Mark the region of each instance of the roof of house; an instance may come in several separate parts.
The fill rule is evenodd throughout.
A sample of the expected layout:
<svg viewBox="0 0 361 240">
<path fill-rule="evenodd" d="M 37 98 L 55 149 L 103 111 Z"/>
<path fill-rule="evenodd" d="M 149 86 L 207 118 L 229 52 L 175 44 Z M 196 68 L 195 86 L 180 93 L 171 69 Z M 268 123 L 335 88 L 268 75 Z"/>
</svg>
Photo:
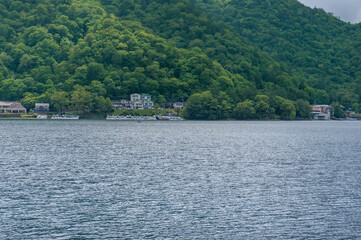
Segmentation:
<svg viewBox="0 0 361 240">
<path fill-rule="evenodd" d="M 0 107 L 6 108 L 17 109 L 26 110 L 26 108 L 19 103 L 17 102 L 16 102 L 0 101 Z"/>
</svg>

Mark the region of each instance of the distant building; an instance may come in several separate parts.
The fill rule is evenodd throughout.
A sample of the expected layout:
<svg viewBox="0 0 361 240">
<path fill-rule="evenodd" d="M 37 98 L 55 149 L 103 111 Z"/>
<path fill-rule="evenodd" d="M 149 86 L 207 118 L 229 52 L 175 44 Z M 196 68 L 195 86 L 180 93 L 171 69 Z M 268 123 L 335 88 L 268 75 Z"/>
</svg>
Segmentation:
<svg viewBox="0 0 361 240">
<path fill-rule="evenodd" d="M 15 102 L 0 101 L 0 114 L 11 113 L 9 114 L 14 114 L 27 113 L 27 112 L 26 108 L 19 103 Z"/>
<path fill-rule="evenodd" d="M 142 101 L 140 100 L 136 101 L 131 103 L 131 108 L 134 109 L 144 109 L 144 106 Z"/>
<path fill-rule="evenodd" d="M 34 112 L 40 113 L 49 112 L 50 106 L 50 104 L 48 103 L 35 103 L 35 107 Z"/>
<path fill-rule="evenodd" d="M 150 94 L 141 94 L 135 93 L 130 95 L 130 101 L 124 99 L 119 101 L 112 101 L 114 109 L 116 110 L 119 109 L 154 109 L 154 103 L 150 100 L 152 99 Z"/>
<path fill-rule="evenodd" d="M 144 110 L 145 109 L 153 109 L 154 105 L 154 104 L 151 99 L 152 99 L 150 94 L 148 94 L 142 93 L 141 96 L 141 98 Z"/>
<path fill-rule="evenodd" d="M 312 108 L 313 112 L 312 113 L 313 119 L 320 120 L 330 120 L 331 118 L 331 111 L 332 107 L 328 105 L 313 105 Z"/>
<path fill-rule="evenodd" d="M 134 93 L 135 94 L 131 94 L 130 97 L 130 102 L 135 103 L 133 102 L 141 101 L 142 100 L 142 96 L 140 94 Z"/>
<path fill-rule="evenodd" d="M 144 109 L 154 109 L 154 103 L 150 100 L 143 100 L 143 105 Z"/>
<path fill-rule="evenodd" d="M 115 110 L 124 109 L 130 109 L 130 102 L 128 100 L 122 99 L 124 100 L 116 101 L 112 101 L 113 107 Z"/>
<path fill-rule="evenodd" d="M 176 108 L 184 109 L 182 108 L 184 108 L 184 104 L 181 102 L 175 102 L 177 103 L 173 103 L 173 107 Z"/>
<path fill-rule="evenodd" d="M 141 97 L 143 101 L 147 100 L 151 101 L 152 99 L 151 100 L 151 95 L 149 94 L 143 94 L 145 93 L 141 94 Z"/>
</svg>

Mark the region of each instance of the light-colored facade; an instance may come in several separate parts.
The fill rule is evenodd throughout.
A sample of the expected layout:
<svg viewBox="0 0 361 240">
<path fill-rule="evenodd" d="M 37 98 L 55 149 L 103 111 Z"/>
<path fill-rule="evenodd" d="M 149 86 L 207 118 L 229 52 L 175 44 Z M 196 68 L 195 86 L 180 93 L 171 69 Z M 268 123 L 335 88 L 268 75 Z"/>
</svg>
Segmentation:
<svg viewBox="0 0 361 240">
<path fill-rule="evenodd" d="M 143 100 L 143 103 L 144 109 L 153 109 L 154 107 L 154 103 L 150 100 Z"/>
<path fill-rule="evenodd" d="M 332 107 L 328 105 L 313 105 L 312 107 L 313 111 L 312 113 L 313 119 L 318 120 L 330 120 L 331 118 L 331 113 Z"/>
<path fill-rule="evenodd" d="M 149 100 L 149 101 L 153 100 L 151 98 L 151 95 L 149 94 L 143 94 L 145 93 L 141 94 L 141 97 L 143 101 Z"/>
<path fill-rule="evenodd" d="M 173 103 L 173 107 L 176 108 L 184 109 L 182 108 L 184 108 L 184 104 L 181 102 L 175 102 L 177 103 Z"/>
<path fill-rule="evenodd" d="M 9 114 L 14 114 L 27 113 L 27 112 L 26 108 L 19 103 L 15 102 L 0 101 L 0 114 L 11 113 Z"/>
<path fill-rule="evenodd" d="M 141 94 L 135 93 L 130 95 L 130 101 L 124 99 L 119 101 L 112 101 L 114 109 L 154 109 L 154 104 L 151 100 L 151 95 L 149 94 Z"/>
<path fill-rule="evenodd" d="M 142 98 L 143 106 L 144 109 L 154 109 L 154 104 L 153 102 L 150 94 L 143 94 L 145 93 L 141 94 Z"/>
<path fill-rule="evenodd" d="M 113 107 L 115 110 L 126 109 L 130 109 L 130 102 L 128 100 L 122 99 L 124 100 L 116 101 L 112 101 Z"/>
<path fill-rule="evenodd" d="M 141 95 L 136 93 L 132 94 L 130 96 L 130 102 L 134 102 L 132 103 L 139 101 L 143 100 L 142 99 Z"/>
<path fill-rule="evenodd" d="M 141 101 L 135 101 L 137 102 L 132 102 L 131 104 L 131 108 L 134 109 L 144 109 L 143 102 Z"/>
<path fill-rule="evenodd" d="M 35 103 L 35 107 L 34 111 L 37 112 L 49 112 L 50 106 L 50 104 L 48 103 Z"/>
</svg>

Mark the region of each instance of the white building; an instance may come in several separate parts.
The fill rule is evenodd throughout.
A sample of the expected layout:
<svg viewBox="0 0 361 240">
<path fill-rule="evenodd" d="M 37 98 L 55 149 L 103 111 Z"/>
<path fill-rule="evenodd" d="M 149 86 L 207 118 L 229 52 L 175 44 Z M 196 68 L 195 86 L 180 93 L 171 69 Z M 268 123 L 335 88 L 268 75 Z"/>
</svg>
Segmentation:
<svg viewBox="0 0 361 240">
<path fill-rule="evenodd" d="M 112 101 L 114 109 L 154 109 L 154 104 L 151 100 L 151 95 L 149 94 L 141 94 L 135 93 L 130 95 L 130 101 L 124 99 L 119 101 Z"/>
<path fill-rule="evenodd" d="M 154 109 L 154 103 L 150 100 L 143 100 L 143 103 L 144 109 Z"/>
<path fill-rule="evenodd" d="M 149 101 L 153 100 L 151 98 L 151 95 L 149 94 L 143 94 L 145 93 L 141 94 L 141 97 L 143 101 L 149 100 Z"/>
<path fill-rule="evenodd" d="M 332 107 L 328 105 L 313 105 L 312 108 L 313 110 L 312 115 L 313 119 L 318 120 L 330 120 L 331 118 L 331 111 Z"/>
<path fill-rule="evenodd" d="M 50 104 L 48 103 L 35 103 L 35 107 L 34 112 L 49 112 L 50 106 Z"/>
<path fill-rule="evenodd" d="M 133 102 L 141 101 L 142 100 L 142 96 L 140 94 L 134 93 L 135 94 L 131 94 L 130 97 L 130 102 L 135 103 Z"/>
<path fill-rule="evenodd" d="M 128 100 L 122 99 L 123 100 L 118 101 L 120 100 L 116 101 L 112 101 L 113 107 L 115 110 L 124 109 L 130 109 L 130 102 Z"/>
<path fill-rule="evenodd" d="M 173 107 L 176 108 L 184 109 L 182 108 L 184 108 L 184 104 L 181 102 L 175 102 L 177 103 L 173 103 Z"/>
<path fill-rule="evenodd" d="M 134 109 L 144 109 L 144 107 L 143 102 L 139 100 L 139 101 L 132 102 L 131 104 L 131 108 Z"/>
</svg>

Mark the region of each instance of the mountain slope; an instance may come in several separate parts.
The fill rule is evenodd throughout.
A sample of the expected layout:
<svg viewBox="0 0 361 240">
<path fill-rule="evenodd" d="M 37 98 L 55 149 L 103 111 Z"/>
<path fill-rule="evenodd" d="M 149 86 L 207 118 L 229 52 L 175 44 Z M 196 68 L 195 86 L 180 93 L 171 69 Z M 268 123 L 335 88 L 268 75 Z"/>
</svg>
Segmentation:
<svg viewBox="0 0 361 240">
<path fill-rule="evenodd" d="M 61 106 L 68 110 L 105 112 L 109 107 L 110 99 L 128 98 L 129 94 L 136 92 L 146 92 L 152 94 L 156 102 L 161 103 L 168 100 L 187 99 L 214 103 L 212 117 L 194 114 L 199 118 L 231 118 L 233 109 L 242 110 L 242 105 L 255 114 L 247 116 L 261 118 L 295 118 L 293 112 L 310 103 L 327 103 L 337 101 L 349 106 L 359 100 L 353 89 L 357 69 L 352 62 L 359 62 L 358 57 L 351 45 L 355 43 L 346 38 L 347 47 L 332 44 L 339 41 L 339 35 L 344 29 L 331 30 L 317 36 L 314 30 L 298 44 L 288 28 L 295 19 L 288 19 L 288 23 L 280 23 L 282 10 L 273 7 L 261 14 L 257 12 L 259 7 L 269 6 L 270 1 L 211 1 L 165 0 L 161 1 L 119 0 L 49 0 L 16 2 L 8 0 L 0 2 L 0 99 L 5 100 L 20 100 L 30 109 L 36 101 L 51 102 L 53 106 Z M 279 18 L 265 23 L 261 16 L 269 16 L 271 9 Z M 321 43 L 331 47 L 334 56 L 327 55 Z M 337 27 L 344 28 L 343 23 L 333 19 Z M 319 52 L 310 47 L 311 42 L 319 47 Z M 242 3 L 247 12 L 236 9 Z M 285 30 L 280 34 L 275 34 L 282 26 Z M 356 35 L 356 30 L 350 27 L 349 31 Z M 197 93 L 203 93 L 198 97 L 189 97 Z M 241 112 L 234 116 L 246 116 Z M 295 1 L 287 0 L 290 5 Z M 288 5 L 276 5 L 284 8 Z"/>
<path fill-rule="evenodd" d="M 359 46 L 360 25 L 353 25 L 343 22 L 320 9 L 312 9 L 303 5 L 296 0 L 273 1 L 249 0 L 194 0 L 197 6 L 236 29 L 239 34 L 258 46 L 262 50 L 269 53 L 274 59 L 284 64 L 295 74 L 305 79 L 305 81 L 313 87 L 327 90 L 330 98 L 329 102 L 336 101 L 348 106 L 360 100 L 360 93 L 357 89 L 360 68 L 359 61 L 359 56 L 355 51 L 355 45 Z"/>
</svg>

